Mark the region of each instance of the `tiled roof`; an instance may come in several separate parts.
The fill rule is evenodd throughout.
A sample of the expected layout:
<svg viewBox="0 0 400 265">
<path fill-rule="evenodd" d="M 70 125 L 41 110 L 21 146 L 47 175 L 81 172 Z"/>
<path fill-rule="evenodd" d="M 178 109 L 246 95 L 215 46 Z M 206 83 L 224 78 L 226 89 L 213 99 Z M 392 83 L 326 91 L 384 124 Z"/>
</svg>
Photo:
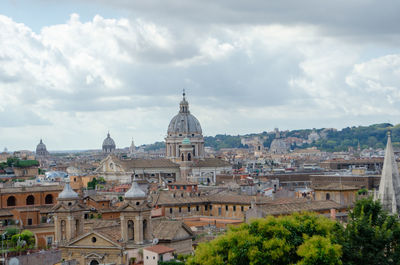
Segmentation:
<svg viewBox="0 0 400 265">
<path fill-rule="evenodd" d="M 284 204 L 267 204 L 262 206 L 258 206 L 258 210 L 261 210 L 264 215 L 275 215 L 290 214 L 295 212 L 310 211 L 320 211 L 334 209 L 342 209 L 346 207 L 332 201 L 309 201 L 307 202 L 288 203 Z"/>
<path fill-rule="evenodd" d="M 322 185 L 314 186 L 313 189 L 316 190 L 321 190 L 338 191 L 355 190 L 359 190 L 359 188 L 355 186 L 348 185 L 344 185 L 340 183 L 331 183 L 326 185 Z"/>
<path fill-rule="evenodd" d="M 189 227 L 186 226 L 182 221 L 174 220 L 159 220 L 156 219 L 152 220 L 153 229 L 153 233 L 154 237 L 160 240 L 168 240 L 168 241 L 172 240 L 177 239 L 178 233 L 181 228 L 183 228 L 187 230 L 189 235 L 192 236 L 193 234 Z"/>
<path fill-rule="evenodd" d="M 168 253 L 170 252 L 174 252 L 175 250 L 175 249 L 167 247 L 168 246 L 160 245 L 156 245 L 149 247 L 143 249 L 145 250 L 160 254 Z"/>
<path fill-rule="evenodd" d="M 193 167 L 228 167 L 232 166 L 230 163 L 221 159 L 215 158 L 203 158 L 205 159 L 195 160 L 194 163 Z"/>
<path fill-rule="evenodd" d="M 113 159 L 119 164 L 127 171 L 129 171 L 133 169 L 148 168 L 174 168 L 179 169 L 179 165 L 174 163 L 171 161 L 167 159 L 136 159 L 122 160 L 115 158 Z"/>
<path fill-rule="evenodd" d="M 63 187 L 59 185 L 51 185 L 47 186 L 40 186 L 24 187 L 20 187 L 4 188 L 0 189 L 0 193 L 2 194 L 15 193 L 21 193 L 38 192 L 45 191 L 43 192 L 56 191 L 62 191 L 63 189 Z"/>
</svg>

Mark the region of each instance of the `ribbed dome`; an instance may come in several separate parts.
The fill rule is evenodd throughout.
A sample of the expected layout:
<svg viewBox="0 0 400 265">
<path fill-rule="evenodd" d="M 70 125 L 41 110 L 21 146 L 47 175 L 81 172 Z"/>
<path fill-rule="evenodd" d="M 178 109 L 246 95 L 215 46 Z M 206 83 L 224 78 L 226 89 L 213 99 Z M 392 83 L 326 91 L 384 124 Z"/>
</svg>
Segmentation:
<svg viewBox="0 0 400 265">
<path fill-rule="evenodd" d="M 126 192 L 124 196 L 125 198 L 126 199 L 146 198 L 146 194 L 139 186 L 136 181 L 137 180 L 133 180 L 131 188 Z"/>
<path fill-rule="evenodd" d="M 42 139 L 41 139 L 39 144 L 38 144 L 36 148 L 36 152 L 41 151 L 46 151 L 47 149 L 46 150 L 46 146 L 43 142 Z"/>
<path fill-rule="evenodd" d="M 191 114 L 190 113 L 189 108 L 189 104 L 186 100 L 185 97 L 185 93 L 183 93 L 183 98 L 181 102 L 180 103 L 180 110 L 178 114 L 172 118 L 168 127 L 168 134 L 202 134 L 202 130 L 199 122 L 196 117 Z"/>
<path fill-rule="evenodd" d="M 107 135 L 107 138 L 104 139 L 102 147 L 103 152 L 108 153 L 109 153 L 113 152 L 116 148 L 115 142 L 114 141 L 110 136 L 109 132 Z"/>
<path fill-rule="evenodd" d="M 67 179 L 63 190 L 58 196 L 58 199 L 75 199 L 79 198 L 78 194 L 72 189 L 69 183 L 69 179 Z"/>
</svg>

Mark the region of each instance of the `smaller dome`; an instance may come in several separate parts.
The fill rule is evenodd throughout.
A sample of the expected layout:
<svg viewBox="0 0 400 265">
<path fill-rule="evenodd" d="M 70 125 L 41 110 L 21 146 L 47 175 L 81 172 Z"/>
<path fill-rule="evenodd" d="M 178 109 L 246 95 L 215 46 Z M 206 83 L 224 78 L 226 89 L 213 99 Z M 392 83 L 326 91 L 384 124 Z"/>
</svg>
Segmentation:
<svg viewBox="0 0 400 265">
<path fill-rule="evenodd" d="M 109 153 L 113 152 L 116 148 L 116 146 L 114 140 L 110 137 L 110 133 L 108 133 L 107 136 L 108 137 L 104 139 L 102 147 L 103 152 L 108 153 Z"/>
<path fill-rule="evenodd" d="M 69 183 L 69 179 L 67 178 L 63 191 L 58 195 L 58 199 L 78 199 L 79 197 L 77 193 L 72 189 Z"/>
<path fill-rule="evenodd" d="M 137 180 L 133 180 L 131 188 L 126 192 L 124 196 L 126 200 L 127 199 L 133 199 L 142 198 L 146 198 L 146 193 L 141 189 L 136 181 Z"/>
<path fill-rule="evenodd" d="M 190 139 L 186 137 L 186 139 L 185 137 L 182 141 L 182 145 L 191 145 L 191 143 Z"/>
</svg>

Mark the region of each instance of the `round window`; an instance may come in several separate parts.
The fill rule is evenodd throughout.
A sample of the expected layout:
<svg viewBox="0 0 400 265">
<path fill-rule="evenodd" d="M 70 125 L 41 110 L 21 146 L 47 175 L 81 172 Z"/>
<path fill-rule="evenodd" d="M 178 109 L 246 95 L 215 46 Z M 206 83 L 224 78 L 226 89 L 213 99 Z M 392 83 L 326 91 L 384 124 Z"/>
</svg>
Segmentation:
<svg viewBox="0 0 400 265">
<path fill-rule="evenodd" d="M 94 243 L 97 241 L 96 237 L 92 237 L 91 241 Z"/>
</svg>

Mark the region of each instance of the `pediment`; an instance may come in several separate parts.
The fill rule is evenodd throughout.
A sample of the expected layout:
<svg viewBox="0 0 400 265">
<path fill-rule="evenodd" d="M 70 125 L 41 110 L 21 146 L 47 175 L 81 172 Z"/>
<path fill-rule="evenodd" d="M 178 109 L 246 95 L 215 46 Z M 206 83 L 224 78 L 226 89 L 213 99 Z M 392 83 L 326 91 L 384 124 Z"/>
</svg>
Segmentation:
<svg viewBox="0 0 400 265">
<path fill-rule="evenodd" d="M 104 235 L 96 232 L 95 231 L 91 231 L 77 238 L 70 242 L 67 246 L 68 247 L 96 248 L 96 247 L 101 248 L 120 248 L 120 246 L 111 239 Z"/>
</svg>

